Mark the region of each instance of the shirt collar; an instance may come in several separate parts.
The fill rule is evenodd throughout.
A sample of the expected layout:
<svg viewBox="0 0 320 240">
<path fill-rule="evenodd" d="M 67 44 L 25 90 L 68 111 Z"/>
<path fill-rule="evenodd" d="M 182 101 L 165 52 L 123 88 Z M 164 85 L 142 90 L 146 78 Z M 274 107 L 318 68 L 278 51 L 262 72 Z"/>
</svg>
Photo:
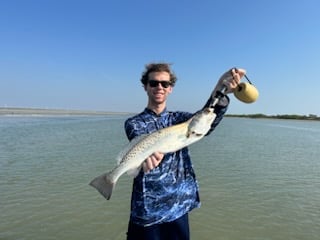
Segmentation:
<svg viewBox="0 0 320 240">
<path fill-rule="evenodd" d="M 149 114 L 155 117 L 162 117 L 168 114 L 167 108 L 166 108 L 159 114 L 157 114 L 153 111 L 151 109 L 145 108 L 144 112 Z"/>
</svg>

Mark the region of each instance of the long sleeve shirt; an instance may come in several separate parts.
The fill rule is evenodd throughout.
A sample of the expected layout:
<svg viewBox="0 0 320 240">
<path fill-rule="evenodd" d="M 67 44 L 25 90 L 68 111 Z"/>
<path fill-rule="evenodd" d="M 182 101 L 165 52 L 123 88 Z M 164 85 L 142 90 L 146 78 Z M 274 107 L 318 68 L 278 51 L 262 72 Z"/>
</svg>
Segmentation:
<svg viewBox="0 0 320 240">
<path fill-rule="evenodd" d="M 133 223 L 144 226 L 149 226 L 160 223 L 173 221 L 195 208 L 200 207 L 199 190 L 198 185 L 190 157 L 188 148 L 186 147 L 175 152 L 165 154 L 161 162 L 157 167 L 146 173 L 141 170 L 138 175 L 133 181 L 133 185 L 131 201 L 131 210 L 130 219 Z M 125 125 L 125 129 L 128 139 L 131 140 L 136 137 L 143 134 L 148 134 L 163 128 L 181 123 L 191 118 L 193 114 L 186 112 L 170 112 L 165 109 L 162 113 L 158 115 L 146 108 L 143 112 L 126 120 Z M 212 132 L 214 128 L 218 125 L 227 109 L 228 99 L 226 106 L 215 106 L 215 112 L 217 115 L 208 133 Z"/>
</svg>

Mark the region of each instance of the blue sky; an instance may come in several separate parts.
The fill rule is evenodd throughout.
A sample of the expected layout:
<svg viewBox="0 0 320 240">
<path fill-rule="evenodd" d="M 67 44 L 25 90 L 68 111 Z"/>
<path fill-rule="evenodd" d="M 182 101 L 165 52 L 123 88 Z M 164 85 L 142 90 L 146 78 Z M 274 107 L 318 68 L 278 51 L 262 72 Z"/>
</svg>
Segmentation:
<svg viewBox="0 0 320 240">
<path fill-rule="evenodd" d="M 248 76 L 261 93 L 259 99 L 254 104 L 246 104 L 238 101 L 232 95 L 229 113 L 238 114 L 260 113 L 269 114 L 320 114 L 320 80 L 318 71 L 320 70 L 320 1 L 316 0 L 281 0 L 240 1 L 232 0 L 174 0 L 105 0 L 0 0 L 0 107 L 27 107 L 130 112 L 139 112 L 146 106 L 147 98 L 139 80 L 146 63 L 162 61 L 170 62 L 178 78 L 177 84 L 168 100 L 168 109 L 173 110 L 196 111 L 202 107 L 220 75 L 234 66 L 246 69 Z"/>
</svg>

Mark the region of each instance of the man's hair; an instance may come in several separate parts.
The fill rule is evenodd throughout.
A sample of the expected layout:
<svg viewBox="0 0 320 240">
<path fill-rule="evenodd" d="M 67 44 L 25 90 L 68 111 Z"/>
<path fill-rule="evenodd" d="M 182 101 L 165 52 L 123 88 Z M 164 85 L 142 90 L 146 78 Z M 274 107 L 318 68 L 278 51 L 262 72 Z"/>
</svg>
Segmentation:
<svg viewBox="0 0 320 240">
<path fill-rule="evenodd" d="M 174 86 L 177 80 L 177 78 L 173 72 L 172 71 L 170 67 L 171 64 L 165 63 L 150 63 L 145 66 L 145 71 L 142 73 L 141 82 L 144 86 L 145 85 L 147 84 L 149 79 L 148 78 L 149 73 L 154 72 L 165 72 L 169 73 L 170 77 L 171 86 Z"/>
</svg>

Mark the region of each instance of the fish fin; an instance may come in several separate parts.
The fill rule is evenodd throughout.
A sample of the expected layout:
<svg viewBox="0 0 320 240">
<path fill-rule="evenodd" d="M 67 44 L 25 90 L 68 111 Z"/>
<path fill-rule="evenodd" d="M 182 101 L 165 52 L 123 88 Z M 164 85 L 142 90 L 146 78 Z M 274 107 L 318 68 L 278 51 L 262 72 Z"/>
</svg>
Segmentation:
<svg viewBox="0 0 320 240">
<path fill-rule="evenodd" d="M 133 177 L 134 178 L 139 174 L 141 167 L 140 165 L 138 168 L 134 168 L 127 171 L 127 173 L 128 175 Z"/>
<path fill-rule="evenodd" d="M 118 155 L 117 158 L 117 163 L 120 164 L 121 162 L 121 161 L 130 149 L 132 149 L 132 147 L 136 145 L 139 141 L 146 137 L 149 134 L 143 134 L 141 135 L 136 137 L 131 140 Z"/>
<path fill-rule="evenodd" d="M 115 183 L 110 181 L 109 177 L 108 179 L 108 174 L 102 174 L 91 181 L 89 185 L 97 189 L 100 194 L 104 196 L 107 200 L 109 200 L 112 194 L 112 192 L 115 186 Z"/>
</svg>

